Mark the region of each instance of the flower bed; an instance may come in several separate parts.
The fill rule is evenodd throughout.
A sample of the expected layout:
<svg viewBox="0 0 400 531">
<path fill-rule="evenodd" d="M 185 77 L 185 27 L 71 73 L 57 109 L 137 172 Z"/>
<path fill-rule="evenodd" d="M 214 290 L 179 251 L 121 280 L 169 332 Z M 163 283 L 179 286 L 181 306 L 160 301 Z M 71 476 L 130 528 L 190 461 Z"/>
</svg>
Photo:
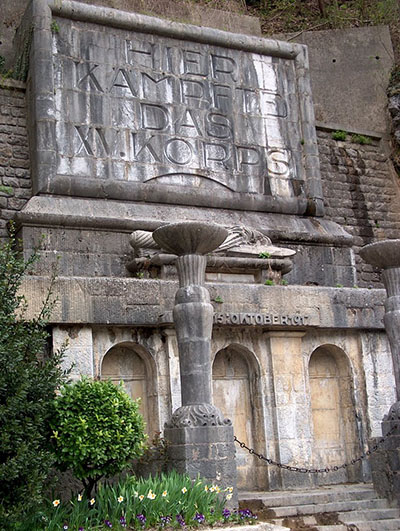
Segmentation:
<svg viewBox="0 0 400 531">
<path fill-rule="evenodd" d="M 114 485 L 100 485 L 95 495 L 90 500 L 80 493 L 74 496 L 66 503 L 56 499 L 48 501 L 35 515 L 30 522 L 25 522 L 20 529 L 55 531 L 60 530 L 88 531 L 109 529 L 122 530 L 166 529 L 229 525 L 237 523 L 253 523 L 257 517 L 249 510 L 230 510 L 225 507 L 225 502 L 232 497 L 232 487 L 222 489 L 217 485 L 208 485 L 203 479 L 192 480 L 187 476 L 172 472 L 155 478 L 141 479 L 129 477 Z"/>
</svg>

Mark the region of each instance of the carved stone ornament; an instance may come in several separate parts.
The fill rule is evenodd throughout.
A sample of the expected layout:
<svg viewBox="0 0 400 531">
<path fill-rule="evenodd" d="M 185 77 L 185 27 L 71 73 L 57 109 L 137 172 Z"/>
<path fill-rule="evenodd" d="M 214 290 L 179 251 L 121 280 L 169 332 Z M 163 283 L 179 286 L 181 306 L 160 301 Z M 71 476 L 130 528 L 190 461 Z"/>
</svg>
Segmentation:
<svg viewBox="0 0 400 531">
<path fill-rule="evenodd" d="M 277 257 L 282 258 L 291 256 L 295 254 L 294 250 L 285 248 L 281 248 L 273 245 L 269 237 L 254 229 L 241 226 L 234 226 L 227 229 L 229 233 L 226 239 L 214 252 L 216 254 L 246 256 L 259 256 L 260 253 L 267 253 L 272 257 Z M 144 248 L 151 249 L 160 249 L 160 247 L 154 240 L 151 232 L 139 230 L 132 232 L 130 239 L 130 245 L 136 250 Z"/>
<path fill-rule="evenodd" d="M 166 428 L 201 427 L 208 426 L 228 426 L 232 425 L 232 421 L 230 419 L 224 418 L 220 410 L 212 404 L 196 404 L 194 405 L 189 405 L 183 406 L 177 409 L 172 416 L 172 418 L 165 425 Z"/>
<path fill-rule="evenodd" d="M 277 247 L 278 246 L 273 245 L 269 237 L 258 231 L 252 228 L 248 228 L 243 226 L 234 226 L 229 228 L 229 234 L 225 241 L 216 249 L 215 253 L 223 253 L 229 255 L 237 254 L 238 255 L 257 256 L 261 253 L 267 253 L 272 257 L 286 257 L 294 255 L 295 251 L 290 249 Z"/>
</svg>

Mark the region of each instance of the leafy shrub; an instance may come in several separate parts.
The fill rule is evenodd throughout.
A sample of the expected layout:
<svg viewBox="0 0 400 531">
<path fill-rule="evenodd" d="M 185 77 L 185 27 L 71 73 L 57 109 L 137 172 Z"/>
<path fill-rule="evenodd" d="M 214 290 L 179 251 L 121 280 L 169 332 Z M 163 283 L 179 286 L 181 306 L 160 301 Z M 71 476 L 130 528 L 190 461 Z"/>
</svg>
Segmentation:
<svg viewBox="0 0 400 531">
<path fill-rule="evenodd" d="M 77 479 L 82 480 L 87 498 L 91 497 L 92 489 L 101 478 L 112 476 L 122 471 L 128 464 L 130 460 L 138 457 L 142 454 L 145 438 L 143 417 L 138 411 L 139 404 L 127 395 L 121 384 L 117 386 L 110 381 L 95 381 L 84 378 L 74 384 L 65 386 L 55 401 L 55 415 L 52 423 L 55 455 L 57 464 L 62 470 L 71 469 Z"/>
<path fill-rule="evenodd" d="M 16 242 L 13 234 L 8 242 L 0 246 L 0 424 L 1 428 L 0 445 L 0 520 L 6 529 L 12 529 L 42 500 L 44 489 L 54 461 L 49 442 L 51 434 L 50 420 L 55 391 L 65 381 L 65 373 L 58 367 L 63 354 L 59 353 L 49 358 L 43 356 L 48 336 L 46 324 L 52 306 L 48 297 L 38 317 L 32 320 L 23 319 L 26 306 L 25 298 L 17 294 L 24 276 L 38 258 L 35 253 L 26 261 L 16 249 Z"/>
</svg>

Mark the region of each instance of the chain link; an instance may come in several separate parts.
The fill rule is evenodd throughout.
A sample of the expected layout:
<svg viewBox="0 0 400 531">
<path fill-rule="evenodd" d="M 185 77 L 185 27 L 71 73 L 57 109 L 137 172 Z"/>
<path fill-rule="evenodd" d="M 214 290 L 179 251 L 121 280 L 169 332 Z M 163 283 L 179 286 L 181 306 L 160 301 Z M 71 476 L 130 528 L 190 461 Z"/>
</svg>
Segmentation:
<svg viewBox="0 0 400 531">
<path fill-rule="evenodd" d="M 357 457 L 352 459 L 349 463 L 343 463 L 343 464 L 330 467 L 320 468 L 314 468 L 298 467 L 285 464 L 275 461 L 269 458 L 249 447 L 245 443 L 238 440 L 236 436 L 234 436 L 234 441 L 239 444 L 240 447 L 247 450 L 252 455 L 254 455 L 258 458 L 265 461 L 270 465 L 278 467 L 278 468 L 294 472 L 303 473 L 309 473 L 314 474 L 335 472 L 353 465 L 365 459 L 378 450 L 388 437 L 393 434 L 398 427 L 396 423 L 389 431 L 386 435 L 377 442 L 373 447 Z"/>
</svg>

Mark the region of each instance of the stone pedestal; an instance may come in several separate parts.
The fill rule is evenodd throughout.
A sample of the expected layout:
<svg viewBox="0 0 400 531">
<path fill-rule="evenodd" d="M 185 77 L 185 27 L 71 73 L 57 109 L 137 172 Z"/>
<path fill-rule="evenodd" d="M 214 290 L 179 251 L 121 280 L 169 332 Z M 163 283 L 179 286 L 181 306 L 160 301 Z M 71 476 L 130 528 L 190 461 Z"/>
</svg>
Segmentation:
<svg viewBox="0 0 400 531">
<path fill-rule="evenodd" d="M 205 479 L 211 484 L 217 484 L 223 487 L 234 487 L 234 492 L 233 504 L 237 506 L 236 479 L 235 446 L 232 425 L 210 426 L 166 427 L 164 433 L 165 438 L 169 441 L 169 455 L 171 467 L 182 473 L 186 473 L 191 477 L 195 478 L 199 475 Z"/>
<path fill-rule="evenodd" d="M 211 403 L 212 391 L 211 351 L 210 346 L 213 318 L 213 309 L 208 291 L 204 286 L 205 278 L 206 259 L 204 255 L 212 251 L 224 241 L 228 233 L 223 227 L 206 223 L 184 222 L 165 226 L 154 231 L 153 238 L 163 249 L 178 256 L 176 263 L 180 286 L 176 294 L 173 315 L 178 344 L 181 386 L 182 406 L 174 412 L 170 421 L 166 423 L 164 435 L 170 444 L 168 449 L 170 466 L 180 472 L 184 472 L 195 478 L 199 475 L 211 483 L 219 484 L 222 488 L 233 487 L 233 495 L 229 505 L 237 505 L 235 448 L 232 421 L 224 418 L 220 410 Z"/>
<path fill-rule="evenodd" d="M 379 493 L 395 501 L 400 505 L 400 240 L 386 240 L 367 245 L 359 253 L 366 262 L 383 269 L 382 279 L 387 293 L 387 299 L 385 303 L 385 311 L 384 322 L 392 353 L 394 376 L 395 376 L 397 401 L 392 405 L 389 412 L 384 418 L 382 424 L 382 433 L 386 440 L 372 460 L 372 472 L 374 484 Z"/>
</svg>

